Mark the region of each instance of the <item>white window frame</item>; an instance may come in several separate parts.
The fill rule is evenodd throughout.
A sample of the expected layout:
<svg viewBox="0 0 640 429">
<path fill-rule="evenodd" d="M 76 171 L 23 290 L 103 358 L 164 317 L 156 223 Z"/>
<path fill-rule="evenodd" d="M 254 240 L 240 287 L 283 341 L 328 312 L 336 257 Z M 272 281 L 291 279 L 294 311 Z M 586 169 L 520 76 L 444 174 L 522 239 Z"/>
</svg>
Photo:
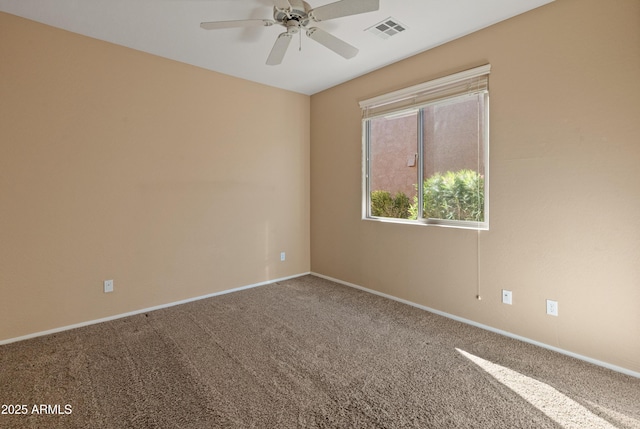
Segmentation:
<svg viewBox="0 0 640 429">
<path fill-rule="evenodd" d="M 479 230 L 489 230 L 489 97 L 488 78 L 491 66 L 486 65 L 437 79 L 358 102 L 363 112 L 362 129 L 363 158 L 362 163 L 362 219 L 369 220 L 407 224 L 432 225 Z M 483 94 L 485 107 L 483 121 L 483 136 L 484 196 L 484 218 L 482 222 L 439 219 L 421 219 L 419 215 L 417 220 L 371 216 L 370 211 L 371 206 L 370 201 L 371 190 L 369 186 L 370 169 L 369 120 L 377 117 L 393 115 L 418 110 L 424 107 L 466 94 L 479 94 Z M 421 124 L 419 119 L 418 164 L 418 204 L 420 213 L 422 209 L 423 187 L 424 180 L 422 168 L 424 155 Z"/>
</svg>

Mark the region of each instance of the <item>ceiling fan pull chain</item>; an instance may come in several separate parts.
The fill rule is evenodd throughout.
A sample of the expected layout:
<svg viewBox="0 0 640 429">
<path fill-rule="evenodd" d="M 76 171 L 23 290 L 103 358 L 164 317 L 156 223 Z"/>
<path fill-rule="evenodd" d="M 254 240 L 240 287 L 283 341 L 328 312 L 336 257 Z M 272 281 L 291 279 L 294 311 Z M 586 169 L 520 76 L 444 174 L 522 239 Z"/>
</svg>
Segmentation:
<svg viewBox="0 0 640 429">
<path fill-rule="evenodd" d="M 303 32 L 299 31 L 299 50 L 301 53 L 302 37 L 302 33 Z"/>
</svg>

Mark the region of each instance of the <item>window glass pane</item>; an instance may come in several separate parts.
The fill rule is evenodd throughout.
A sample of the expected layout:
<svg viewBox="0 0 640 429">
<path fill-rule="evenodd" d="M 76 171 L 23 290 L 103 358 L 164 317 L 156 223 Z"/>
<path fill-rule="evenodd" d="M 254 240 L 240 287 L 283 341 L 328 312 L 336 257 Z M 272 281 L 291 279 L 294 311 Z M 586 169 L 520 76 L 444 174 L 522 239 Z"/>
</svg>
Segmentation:
<svg viewBox="0 0 640 429">
<path fill-rule="evenodd" d="M 418 157 L 417 153 L 418 111 L 412 111 L 399 116 L 387 117 L 381 117 L 369 120 L 369 167 L 370 215 L 376 217 L 386 217 L 407 219 L 411 218 L 410 208 L 417 196 L 416 185 L 418 181 Z M 417 218 L 414 212 L 413 219 Z"/>
<path fill-rule="evenodd" d="M 422 109 L 423 121 L 423 218 L 484 222 L 484 178 L 485 174 L 484 157 L 484 121 L 485 97 L 483 93 L 474 95 L 464 95 L 448 101 L 430 105 Z"/>
</svg>

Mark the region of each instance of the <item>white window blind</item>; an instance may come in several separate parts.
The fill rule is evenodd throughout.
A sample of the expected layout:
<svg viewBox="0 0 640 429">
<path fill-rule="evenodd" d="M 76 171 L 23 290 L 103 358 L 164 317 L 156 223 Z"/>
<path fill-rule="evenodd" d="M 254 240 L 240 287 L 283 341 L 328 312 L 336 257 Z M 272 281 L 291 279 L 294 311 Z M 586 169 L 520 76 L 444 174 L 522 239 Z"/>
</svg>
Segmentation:
<svg viewBox="0 0 640 429">
<path fill-rule="evenodd" d="M 475 94 L 488 90 L 488 78 L 491 65 L 485 65 L 406 88 L 358 102 L 363 112 L 363 119 L 389 115 L 410 109 L 421 107 L 431 103 L 466 94 Z"/>
</svg>

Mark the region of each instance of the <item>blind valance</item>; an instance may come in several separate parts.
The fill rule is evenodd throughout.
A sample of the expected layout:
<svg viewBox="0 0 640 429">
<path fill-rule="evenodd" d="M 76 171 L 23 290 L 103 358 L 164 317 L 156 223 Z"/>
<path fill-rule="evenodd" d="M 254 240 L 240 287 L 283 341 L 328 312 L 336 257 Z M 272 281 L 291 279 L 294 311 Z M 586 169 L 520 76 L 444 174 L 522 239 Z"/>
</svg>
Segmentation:
<svg viewBox="0 0 640 429">
<path fill-rule="evenodd" d="M 363 112 L 363 119 L 391 114 L 405 110 L 420 107 L 427 104 L 466 94 L 475 94 L 488 90 L 488 79 L 491 65 L 482 66 L 406 88 L 358 102 Z"/>
</svg>

